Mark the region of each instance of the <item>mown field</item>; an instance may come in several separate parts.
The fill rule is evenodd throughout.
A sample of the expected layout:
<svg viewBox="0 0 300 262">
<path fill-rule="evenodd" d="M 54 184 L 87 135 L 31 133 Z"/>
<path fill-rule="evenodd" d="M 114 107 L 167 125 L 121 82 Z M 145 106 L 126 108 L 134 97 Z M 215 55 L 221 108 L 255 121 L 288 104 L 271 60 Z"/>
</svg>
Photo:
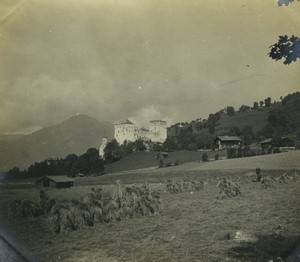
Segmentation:
<svg viewBox="0 0 300 262">
<path fill-rule="evenodd" d="M 212 169 L 213 162 L 218 167 L 222 161 L 226 166 L 231 160 L 214 161 L 207 164 L 209 168 L 205 170 L 205 165 L 192 163 L 176 167 L 135 172 L 117 173 L 94 178 L 86 178 L 76 181 L 76 187 L 60 190 L 52 189 L 45 191 L 48 195 L 57 199 L 78 199 L 90 191 L 92 186 L 101 187 L 108 192 L 116 189 L 115 181 L 119 180 L 128 185 L 133 184 L 138 185 L 147 181 L 151 190 L 160 192 L 161 210 L 152 215 L 101 224 L 72 231 L 67 230 L 60 233 L 53 233 L 48 219 L 44 217 L 22 219 L 8 218 L 5 211 L 8 203 L 15 199 L 24 198 L 34 200 L 38 198 L 39 192 L 30 184 L 21 184 L 17 187 L 2 185 L 0 193 L 2 234 L 6 234 L 29 258 L 41 261 L 267 261 L 279 256 L 284 257 L 286 261 L 296 261 L 297 257 L 289 258 L 290 253 L 300 244 L 300 181 L 292 179 L 284 181 L 284 183 L 274 182 L 274 187 L 263 189 L 260 183 L 250 181 L 255 178 L 254 168 L 260 163 L 263 177 L 278 177 L 285 172 L 291 176 L 295 173 L 294 167 L 298 165 L 294 158 L 299 152 L 293 152 L 286 156 L 285 163 L 290 159 L 290 169 L 284 166 L 280 169 L 265 169 L 272 161 L 277 162 L 277 155 L 273 155 L 274 159 L 264 159 L 260 162 L 253 157 L 253 169 L 243 168 L 219 169 Z M 242 195 L 226 199 L 217 199 L 219 190 L 214 182 L 225 176 L 235 180 L 239 178 Z M 166 179 L 176 180 L 181 178 L 205 182 L 203 189 L 199 190 L 186 190 L 182 193 L 172 194 L 166 191 Z M 243 240 L 236 237 L 237 232 L 248 237 Z"/>
<path fill-rule="evenodd" d="M 153 167 L 157 167 L 159 164 L 159 160 L 155 157 L 157 157 L 157 152 L 137 152 L 129 155 L 116 162 L 105 165 L 105 173 L 111 173 L 129 170 L 139 169 Z M 204 152 L 208 153 L 208 158 L 214 159 L 216 154 L 218 154 L 220 158 L 227 156 L 227 150 L 222 150 L 217 152 L 207 151 L 203 151 L 199 150 L 200 151 L 182 151 L 168 152 L 168 157 L 164 159 L 164 165 L 168 163 L 173 163 L 178 160 L 180 164 L 197 161 L 196 162 L 201 161 L 202 156 Z"/>
</svg>

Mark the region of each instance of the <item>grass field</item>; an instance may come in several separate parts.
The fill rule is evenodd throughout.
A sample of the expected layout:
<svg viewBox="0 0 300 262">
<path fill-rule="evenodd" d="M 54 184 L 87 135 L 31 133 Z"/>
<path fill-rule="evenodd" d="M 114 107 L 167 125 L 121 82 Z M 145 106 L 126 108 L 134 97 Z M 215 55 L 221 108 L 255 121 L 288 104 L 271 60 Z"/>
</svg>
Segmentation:
<svg viewBox="0 0 300 262">
<path fill-rule="evenodd" d="M 120 179 L 124 184 L 137 184 L 147 182 L 152 190 L 158 190 L 161 195 L 162 208 L 160 212 L 153 215 L 83 228 L 76 231 L 65 231 L 59 234 L 52 233 L 47 219 L 42 217 L 26 219 L 14 219 L 6 217 L 6 212 L 1 213 L 2 234 L 9 235 L 12 242 L 16 243 L 30 258 L 40 261 L 254 261 L 267 261 L 281 255 L 287 261 L 297 261 L 295 257 L 288 259 L 289 254 L 300 242 L 300 210 L 299 206 L 300 192 L 300 180 L 289 180 L 284 184 L 277 183 L 274 188 L 262 189 L 260 183 L 240 181 L 242 196 L 226 199 L 217 199 L 218 189 L 215 185 L 205 183 L 203 190 L 191 192 L 187 191 L 179 194 L 171 194 L 165 191 L 165 180 L 170 179 L 186 178 L 186 179 L 207 181 L 213 177 L 222 177 L 227 176 L 244 178 L 248 176 L 255 178 L 254 168 L 259 166 L 262 170 L 263 177 L 270 176 L 278 177 L 286 171 L 292 175 L 295 169 L 299 170 L 299 151 L 249 158 L 238 165 L 237 159 L 214 161 L 206 163 L 188 163 L 175 167 L 122 172 L 104 175 L 100 177 L 82 178 L 76 181 L 76 186 L 69 189 L 51 189 L 46 192 L 57 199 L 66 199 L 79 198 L 88 192 L 92 186 L 100 186 L 105 190 L 113 190 L 115 186 L 115 181 Z M 14 199 L 37 199 L 39 192 L 30 184 L 31 180 L 15 187 L 8 185 L 2 185 L 0 192 L 1 211 L 6 210 L 7 203 Z M 238 231 L 249 238 L 240 242 L 235 237 Z M 279 163 L 279 158 L 283 158 L 283 166 Z"/>
<path fill-rule="evenodd" d="M 156 152 L 137 152 L 127 156 L 123 158 L 119 161 L 109 164 L 105 165 L 105 172 L 110 173 L 129 170 L 146 168 L 153 167 L 157 167 L 159 164 L 159 160 L 156 158 L 157 154 Z M 178 160 L 180 164 L 196 161 L 200 161 L 204 152 L 200 150 L 198 151 L 177 151 L 168 153 L 168 157 L 163 160 L 165 165 L 167 162 L 173 163 Z M 209 158 L 214 159 L 215 154 L 219 154 L 219 158 L 227 156 L 227 150 L 223 150 L 216 152 L 209 151 L 205 151 L 208 155 Z"/>
</svg>

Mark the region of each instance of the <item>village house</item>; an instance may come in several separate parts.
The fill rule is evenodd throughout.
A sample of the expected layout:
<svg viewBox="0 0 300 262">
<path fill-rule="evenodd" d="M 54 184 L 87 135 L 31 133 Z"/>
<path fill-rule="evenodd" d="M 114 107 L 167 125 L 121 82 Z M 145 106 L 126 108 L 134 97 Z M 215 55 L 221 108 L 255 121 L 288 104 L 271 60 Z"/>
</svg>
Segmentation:
<svg viewBox="0 0 300 262">
<path fill-rule="evenodd" d="M 217 138 L 215 140 L 215 144 L 217 149 L 229 148 L 232 147 L 241 146 L 242 144 L 242 139 L 236 136 L 217 136 Z"/>
<path fill-rule="evenodd" d="M 295 149 L 295 142 L 296 138 L 295 137 L 291 137 L 285 136 L 286 137 L 281 137 L 275 144 L 274 140 L 272 138 L 268 138 L 260 142 L 259 142 L 263 151 L 268 150 L 266 149 L 271 149 L 271 148 L 276 146 L 281 149 Z"/>
</svg>

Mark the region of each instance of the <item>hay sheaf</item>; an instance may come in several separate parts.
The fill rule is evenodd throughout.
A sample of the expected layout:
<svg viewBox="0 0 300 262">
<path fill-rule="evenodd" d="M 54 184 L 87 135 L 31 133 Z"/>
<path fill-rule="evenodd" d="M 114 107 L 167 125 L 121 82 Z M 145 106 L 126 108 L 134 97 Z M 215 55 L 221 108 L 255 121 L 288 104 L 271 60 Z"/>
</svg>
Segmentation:
<svg viewBox="0 0 300 262">
<path fill-rule="evenodd" d="M 271 188 L 275 187 L 276 179 L 275 179 L 272 177 L 266 176 L 268 177 L 264 177 L 261 181 L 261 188 L 264 189 Z"/>
<path fill-rule="evenodd" d="M 227 178 L 223 178 L 218 184 L 217 186 L 219 189 L 219 193 L 217 197 L 219 199 L 229 198 L 240 195 L 242 194 L 240 188 L 240 186 L 238 182 L 234 182 Z"/>
<path fill-rule="evenodd" d="M 49 219 L 52 225 L 53 232 L 59 233 L 65 230 L 74 230 L 86 226 L 93 226 L 98 223 L 108 223 L 113 221 L 149 215 L 153 214 L 159 211 L 161 206 L 159 193 L 150 191 L 148 185 L 143 185 L 140 187 L 135 186 L 129 187 L 124 187 L 121 183 L 117 183 L 117 188 L 112 195 L 104 195 L 101 189 L 92 189 L 92 192 L 86 195 L 79 201 L 70 201 L 56 204 L 52 209 L 49 215 Z"/>
<path fill-rule="evenodd" d="M 43 215 L 48 215 L 51 209 L 56 203 L 57 202 L 53 199 L 52 199 L 46 195 L 45 191 L 41 190 L 40 192 L 39 201 L 37 202 L 32 202 L 34 201 L 23 199 L 25 200 L 16 200 L 12 201 L 9 205 L 9 215 L 12 217 L 18 218 L 37 217 Z"/>
<path fill-rule="evenodd" d="M 205 184 L 201 181 L 193 181 L 181 179 L 179 180 L 169 180 L 166 182 L 165 191 L 170 193 L 172 194 L 181 193 L 184 191 L 188 191 L 190 192 L 194 190 L 199 190 L 203 189 L 204 185 Z"/>
</svg>

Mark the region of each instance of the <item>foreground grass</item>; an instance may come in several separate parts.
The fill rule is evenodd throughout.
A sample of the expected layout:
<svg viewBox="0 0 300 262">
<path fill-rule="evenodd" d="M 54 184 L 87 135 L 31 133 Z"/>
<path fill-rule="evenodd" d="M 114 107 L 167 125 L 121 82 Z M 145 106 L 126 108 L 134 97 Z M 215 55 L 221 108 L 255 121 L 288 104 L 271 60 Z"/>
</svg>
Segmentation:
<svg viewBox="0 0 300 262">
<path fill-rule="evenodd" d="M 53 234 L 45 218 L 21 220 L 2 220 L 3 225 L 15 232 L 17 238 L 27 250 L 27 252 L 40 261 L 265 261 L 278 256 L 287 256 L 287 254 L 299 240 L 300 224 L 299 200 L 300 196 L 300 181 L 290 181 L 286 184 L 279 184 L 274 188 L 262 190 L 259 183 L 241 184 L 242 196 L 222 200 L 216 199 L 218 192 L 217 186 L 205 185 L 203 190 L 178 194 L 171 194 L 164 192 L 164 183 L 155 183 L 150 185 L 152 189 L 161 190 L 162 212 L 151 216 L 98 225 L 91 228 L 84 228 L 76 231 Z M 67 190 L 50 190 L 49 194 L 60 199 L 77 198 L 89 191 L 90 187 L 82 186 Z M 1 190 L 1 197 L 2 201 L 23 196 L 33 199 L 39 194 L 35 189 L 11 189 L 7 192 Z M 238 230 L 246 232 L 254 237 L 255 241 L 251 242 L 238 242 L 233 238 Z M 274 236 L 275 230 L 279 225 L 282 229 L 279 239 Z M 105 190 L 111 190 L 111 186 L 104 186 Z"/>
</svg>

